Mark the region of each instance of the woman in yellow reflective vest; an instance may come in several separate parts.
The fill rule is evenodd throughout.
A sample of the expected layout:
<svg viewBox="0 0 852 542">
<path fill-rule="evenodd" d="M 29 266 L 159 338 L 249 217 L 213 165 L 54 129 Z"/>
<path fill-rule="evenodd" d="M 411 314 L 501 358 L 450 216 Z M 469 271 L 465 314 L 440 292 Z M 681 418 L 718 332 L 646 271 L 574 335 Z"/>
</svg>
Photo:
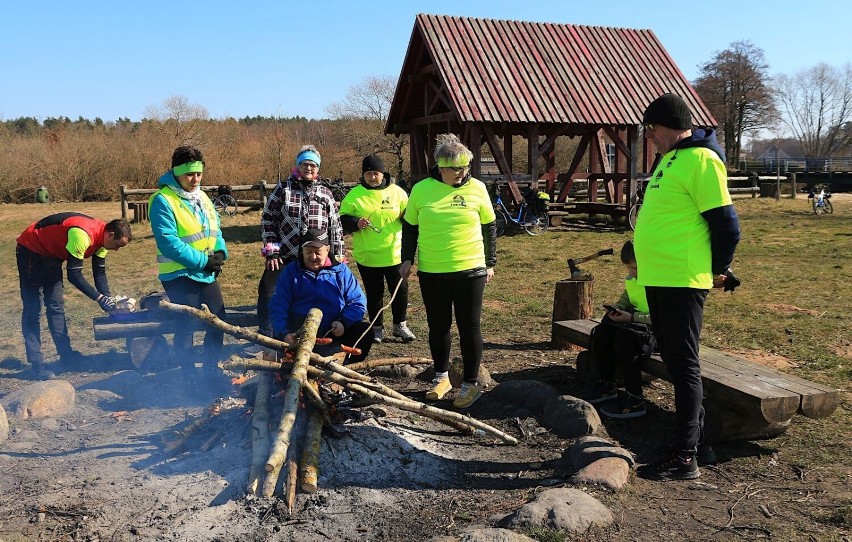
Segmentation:
<svg viewBox="0 0 852 542">
<path fill-rule="evenodd" d="M 158 181 L 159 191 L 152 195 L 149 201 L 150 220 L 157 247 L 158 276 L 171 302 L 199 308 L 204 304 L 221 319 L 225 312 L 221 290 L 216 279 L 228 257 L 227 249 L 221 233 L 220 220 L 210 199 L 201 189 L 204 161 L 200 150 L 190 145 L 176 148 L 172 157 L 172 169 L 163 174 Z M 185 385 L 192 390 L 201 388 L 202 380 L 196 371 L 193 350 L 193 331 L 174 331 L 175 354 L 180 361 Z M 212 381 L 218 373 L 217 364 L 222 356 L 223 331 L 212 328 L 206 331 L 203 346 L 203 375 Z M 175 320 L 178 326 L 190 322 Z"/>
</svg>

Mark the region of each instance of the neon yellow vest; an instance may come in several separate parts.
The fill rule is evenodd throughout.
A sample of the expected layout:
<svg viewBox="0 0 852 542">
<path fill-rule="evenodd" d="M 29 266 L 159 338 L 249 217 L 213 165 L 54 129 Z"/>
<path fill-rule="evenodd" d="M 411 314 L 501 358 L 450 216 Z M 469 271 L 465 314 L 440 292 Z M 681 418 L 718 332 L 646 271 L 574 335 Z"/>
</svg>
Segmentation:
<svg viewBox="0 0 852 542">
<path fill-rule="evenodd" d="M 207 231 L 192 211 L 184 204 L 179 196 L 167 186 L 153 194 L 149 200 L 149 208 L 156 196 L 160 194 L 169 205 L 174 215 L 177 229 L 177 234 L 181 241 L 202 252 L 211 254 L 219 234 L 217 216 L 214 206 L 207 195 L 202 193 L 201 201 L 206 215 L 209 227 Z M 157 252 L 158 272 L 160 276 L 177 272 L 187 268 L 184 265 L 164 256 L 158 247 Z"/>
</svg>

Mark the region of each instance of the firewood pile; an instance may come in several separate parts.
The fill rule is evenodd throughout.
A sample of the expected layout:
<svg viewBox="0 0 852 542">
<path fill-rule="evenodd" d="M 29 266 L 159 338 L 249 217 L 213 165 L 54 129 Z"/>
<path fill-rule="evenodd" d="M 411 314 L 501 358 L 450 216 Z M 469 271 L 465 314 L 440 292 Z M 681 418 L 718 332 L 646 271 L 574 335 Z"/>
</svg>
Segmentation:
<svg viewBox="0 0 852 542">
<path fill-rule="evenodd" d="M 318 488 L 321 435 L 324 427 L 334 435 L 341 435 L 332 422 L 339 398 L 346 394 L 359 396 L 370 402 L 384 404 L 438 421 L 466 434 L 490 437 L 507 444 L 515 445 L 518 441 L 514 437 L 469 416 L 424 404 L 399 393 L 371 377 L 358 371 L 377 366 L 431 362 L 422 358 L 400 358 L 365 361 L 357 364 L 343 365 L 345 352 L 331 356 L 321 356 L 313 351 L 322 314 L 318 309 L 311 309 L 302 327 L 296 334 L 299 338 L 297 344 L 291 345 L 240 327 L 233 326 L 219 319 L 205 308 L 198 309 L 161 300 L 160 308 L 193 316 L 233 336 L 278 352 L 279 361 L 233 357 L 221 364 L 223 369 L 238 372 L 255 371 L 259 373 L 250 424 L 244 422 L 243 427 L 250 427 L 252 448 L 250 474 L 246 489 L 248 494 L 269 497 L 282 495 L 291 514 L 298 488 L 305 493 L 315 493 Z M 173 448 L 184 444 L 189 436 L 222 412 L 214 413 L 215 404 L 206 415 L 192 423 L 197 426 L 176 437 L 165 446 Z M 284 394 L 280 419 L 273 420 L 272 398 Z M 219 428 L 209 434 L 204 442 L 215 446 L 220 432 Z M 226 431 L 234 429 L 229 420 Z"/>
</svg>

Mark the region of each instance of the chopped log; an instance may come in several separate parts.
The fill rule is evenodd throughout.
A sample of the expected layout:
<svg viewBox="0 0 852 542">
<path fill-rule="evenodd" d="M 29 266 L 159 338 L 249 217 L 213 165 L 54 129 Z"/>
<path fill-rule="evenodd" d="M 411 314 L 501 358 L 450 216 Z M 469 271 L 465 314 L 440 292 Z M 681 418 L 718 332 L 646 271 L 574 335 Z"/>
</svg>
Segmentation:
<svg viewBox="0 0 852 542">
<path fill-rule="evenodd" d="M 291 457 L 288 461 L 288 468 L 287 470 L 288 474 L 286 488 L 286 496 L 285 501 L 288 508 L 288 513 L 292 516 L 296 498 L 296 491 L 298 483 L 298 463 L 295 458 Z"/>
<path fill-rule="evenodd" d="M 346 365 L 347 368 L 354 371 L 359 371 L 376 367 L 396 365 L 417 365 L 432 364 L 433 362 L 432 358 L 414 357 L 400 357 L 398 358 L 390 358 L 367 360 L 360 362 Z"/>
<path fill-rule="evenodd" d="M 304 451 L 302 457 L 302 478 L 301 489 L 306 493 L 312 494 L 316 492 L 318 488 L 318 469 L 321 446 L 322 423 L 322 419 L 318 412 L 314 409 L 309 418 Z"/>
<path fill-rule="evenodd" d="M 577 278 L 560 280 L 555 283 L 554 299 L 553 304 L 552 322 L 590 318 L 592 314 L 592 305 L 594 286 L 594 278 L 590 275 L 583 275 Z M 552 346 L 557 349 L 564 350 L 579 350 L 578 346 L 564 341 L 557 335 L 552 335 Z"/>
<path fill-rule="evenodd" d="M 265 466 L 267 474 L 263 487 L 263 496 L 269 497 L 273 495 L 282 466 L 290 444 L 291 433 L 295 420 L 301 387 L 306 381 L 306 371 L 311 355 L 318 328 L 322 318 L 322 312 L 318 309 L 314 308 L 309 311 L 302 328 L 301 336 L 298 345 L 292 371 L 285 390 L 285 401 L 282 415 L 269 457 Z"/>
<path fill-rule="evenodd" d="M 269 422 L 269 412 L 268 408 L 273 379 L 271 374 L 263 371 L 259 376 L 252 420 L 252 456 L 247 493 L 255 496 L 265 473 L 265 461 L 268 456 L 270 447 Z"/>
</svg>

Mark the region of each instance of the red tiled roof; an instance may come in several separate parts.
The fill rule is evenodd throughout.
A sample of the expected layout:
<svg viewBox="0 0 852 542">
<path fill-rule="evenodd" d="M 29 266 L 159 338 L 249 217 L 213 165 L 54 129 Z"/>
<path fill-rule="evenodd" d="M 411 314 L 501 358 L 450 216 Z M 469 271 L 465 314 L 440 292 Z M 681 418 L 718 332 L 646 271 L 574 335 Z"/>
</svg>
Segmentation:
<svg viewBox="0 0 852 542">
<path fill-rule="evenodd" d="M 411 90 L 407 70 L 418 63 L 412 58 L 423 46 L 434 63 L 451 100 L 451 108 L 461 122 L 497 122 L 626 125 L 639 125 L 646 105 L 665 92 L 672 92 L 684 98 L 690 106 L 695 125 L 716 126 L 714 118 L 651 30 L 471 18 L 418 14 L 387 126 L 406 122 L 404 106 L 397 104 Z"/>
</svg>

